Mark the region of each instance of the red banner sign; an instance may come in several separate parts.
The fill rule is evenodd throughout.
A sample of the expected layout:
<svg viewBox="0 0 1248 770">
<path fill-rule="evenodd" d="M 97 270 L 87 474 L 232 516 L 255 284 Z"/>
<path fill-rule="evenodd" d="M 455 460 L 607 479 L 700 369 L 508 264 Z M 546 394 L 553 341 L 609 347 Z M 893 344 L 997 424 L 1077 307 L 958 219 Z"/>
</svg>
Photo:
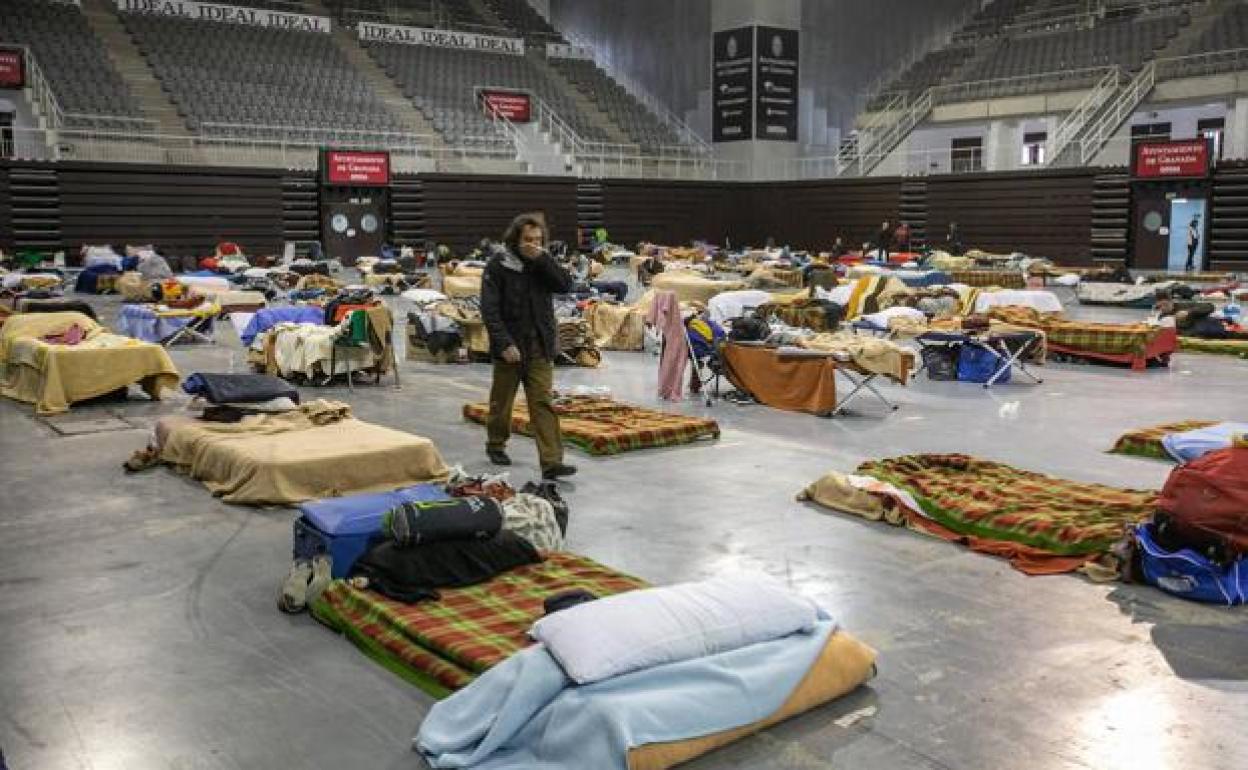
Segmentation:
<svg viewBox="0 0 1248 770">
<path fill-rule="evenodd" d="M 1132 175 L 1137 178 L 1149 179 L 1166 178 L 1203 178 L 1208 175 L 1210 164 L 1209 142 L 1204 138 L 1163 142 L 1143 142 L 1135 144 L 1132 168 Z"/>
<path fill-rule="evenodd" d="M 388 152 L 371 152 L 326 150 L 323 154 L 323 179 L 326 184 L 350 186 L 388 186 L 390 182 L 390 161 Z"/>
<path fill-rule="evenodd" d="M 528 123 L 531 119 L 531 101 L 529 93 L 497 90 L 482 90 L 479 95 L 487 113 L 491 113 L 515 123 Z"/>
<path fill-rule="evenodd" d="M 24 59 L 22 50 L 6 49 L 0 49 L 0 88 L 7 89 L 20 89 L 24 87 Z"/>
</svg>

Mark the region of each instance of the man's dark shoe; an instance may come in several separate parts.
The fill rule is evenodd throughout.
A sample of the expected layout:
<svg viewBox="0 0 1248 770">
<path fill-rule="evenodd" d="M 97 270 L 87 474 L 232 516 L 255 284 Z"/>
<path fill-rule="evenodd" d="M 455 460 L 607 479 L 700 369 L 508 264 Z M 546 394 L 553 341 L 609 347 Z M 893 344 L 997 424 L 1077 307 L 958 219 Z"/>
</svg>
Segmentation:
<svg viewBox="0 0 1248 770">
<path fill-rule="evenodd" d="M 542 478 L 548 480 L 553 480 L 562 477 L 573 476 L 577 471 L 576 467 L 562 463 L 557 465 L 544 469 L 542 473 Z"/>
<path fill-rule="evenodd" d="M 512 464 L 511 458 L 502 450 L 487 449 L 487 454 L 489 459 L 493 464 L 503 466 L 508 466 Z"/>
</svg>

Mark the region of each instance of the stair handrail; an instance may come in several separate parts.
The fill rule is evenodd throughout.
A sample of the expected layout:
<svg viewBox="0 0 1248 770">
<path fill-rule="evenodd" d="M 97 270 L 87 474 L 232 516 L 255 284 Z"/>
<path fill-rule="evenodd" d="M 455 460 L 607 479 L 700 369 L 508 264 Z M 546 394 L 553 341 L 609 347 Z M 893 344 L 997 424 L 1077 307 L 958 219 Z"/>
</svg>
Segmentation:
<svg viewBox="0 0 1248 770">
<path fill-rule="evenodd" d="M 899 118 L 881 132 L 880 136 L 870 149 L 860 156 L 860 174 L 865 176 L 896 147 L 899 141 L 930 113 L 933 107 L 935 86 L 925 90 L 922 95 L 909 104 Z"/>
<path fill-rule="evenodd" d="M 30 90 L 32 98 L 42 114 L 47 118 L 49 128 L 58 129 L 64 124 L 64 112 L 53 88 L 40 67 L 32 50 L 27 45 L 3 43 L 4 48 L 19 49 L 23 52 L 26 86 Z"/>
<path fill-rule="evenodd" d="M 1121 70 L 1114 66 L 1085 96 L 1075 108 L 1060 122 L 1053 135 L 1048 141 L 1046 151 L 1049 164 L 1053 164 L 1074 138 L 1080 134 L 1117 90 L 1121 77 Z"/>
<path fill-rule="evenodd" d="M 1080 147 L 1080 164 L 1086 166 L 1105 143 L 1108 138 L 1139 104 L 1153 88 L 1156 82 L 1156 64 L 1150 60 L 1125 87 L 1115 101 L 1096 121 L 1085 135 Z"/>
<path fill-rule="evenodd" d="M 245 134 L 270 133 L 275 141 L 300 142 L 346 142 L 356 144 L 376 143 L 387 147 L 404 146 L 426 149 L 431 145 L 433 137 L 429 133 L 406 132 L 389 132 L 336 128 L 317 128 L 279 124 L 264 124 L 206 121 L 200 123 L 201 132 L 208 138 L 219 139 L 223 138 L 254 139 Z M 219 129 L 222 133 L 213 135 L 205 129 Z"/>
</svg>

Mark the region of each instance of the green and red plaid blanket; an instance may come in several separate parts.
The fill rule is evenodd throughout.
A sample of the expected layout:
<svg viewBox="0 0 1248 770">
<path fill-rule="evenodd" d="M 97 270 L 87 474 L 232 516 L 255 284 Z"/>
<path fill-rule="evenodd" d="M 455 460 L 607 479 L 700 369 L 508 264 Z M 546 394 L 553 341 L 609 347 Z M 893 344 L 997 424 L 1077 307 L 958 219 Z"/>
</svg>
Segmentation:
<svg viewBox="0 0 1248 770">
<path fill-rule="evenodd" d="M 1083 351 L 1115 355 L 1143 355 L 1146 349 L 1162 331 L 1161 327 L 1139 324 L 1115 324 L 1065 320 L 1054 314 L 1041 314 L 1033 308 L 1006 306 L 989 309 L 988 317 L 1016 325 L 1039 329 L 1045 331 L 1049 344 Z"/>
<path fill-rule="evenodd" d="M 999 287 L 1005 289 L 1023 289 L 1027 285 L 1021 272 L 1015 271 L 993 270 L 954 270 L 949 272 L 950 278 L 953 283 L 959 283 L 974 287 Z"/>
<path fill-rule="evenodd" d="M 314 617 L 347 636 L 367 654 L 392 671 L 438 698 L 471 683 L 477 676 L 532 643 L 526 634 L 533 623 L 544 614 L 543 603 L 549 596 L 579 588 L 601 597 L 646 587 L 646 582 L 611 569 L 590 559 L 570 553 L 552 552 L 541 563 L 523 566 L 499 575 L 485 583 L 465 588 L 440 589 L 441 599 L 408 604 L 391 600 L 371 591 L 354 588 L 345 580 L 335 580 L 311 607 Z"/>
<path fill-rule="evenodd" d="M 991 540 L 1023 544 L 1055 555 L 1070 556 L 1092 555 L 1105 552 L 1121 538 L 1129 525 L 1148 520 L 1155 511 L 1157 492 L 1114 488 L 1092 483 L 1075 482 L 959 454 L 920 454 L 865 462 L 856 471 L 891 483 L 911 493 L 928 517 L 955 533 Z"/>
<path fill-rule="evenodd" d="M 807 304 L 799 300 L 790 304 L 768 303 L 759 306 L 756 311 L 759 317 L 769 320 L 775 318 L 790 326 L 809 329 L 817 332 L 834 331 L 829 325 L 826 311 L 820 306 Z"/>
<path fill-rule="evenodd" d="M 719 438 L 719 425 L 713 420 L 657 411 L 618 402 L 613 399 L 593 396 L 569 396 L 556 399 L 555 408 L 565 442 L 594 455 L 610 455 L 637 449 L 685 444 L 705 437 Z M 531 436 L 530 421 L 526 404 L 518 400 L 513 411 L 512 431 Z M 462 407 L 465 419 L 485 425 L 489 414 L 488 403 L 470 403 Z"/>
<path fill-rule="evenodd" d="M 1119 454 L 1167 460 L 1173 460 L 1162 444 L 1162 439 L 1167 435 L 1211 426 L 1217 423 L 1211 421 L 1181 421 L 1128 431 L 1118 438 L 1110 452 Z"/>
<path fill-rule="evenodd" d="M 1201 353 L 1236 356 L 1242 358 L 1248 358 L 1248 340 L 1218 340 L 1179 336 L 1178 341 L 1179 349 L 1188 352 L 1197 352 Z"/>
</svg>

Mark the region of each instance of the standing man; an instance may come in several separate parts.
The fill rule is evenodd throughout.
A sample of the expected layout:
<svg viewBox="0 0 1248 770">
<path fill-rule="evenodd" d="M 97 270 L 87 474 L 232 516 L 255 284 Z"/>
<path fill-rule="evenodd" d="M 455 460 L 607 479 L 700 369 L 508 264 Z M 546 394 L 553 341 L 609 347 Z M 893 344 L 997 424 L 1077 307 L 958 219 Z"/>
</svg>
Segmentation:
<svg viewBox="0 0 1248 770">
<path fill-rule="evenodd" d="M 889 248 L 893 233 L 889 221 L 884 221 L 881 226 L 877 239 L 877 246 L 879 254 L 879 260 L 884 263 L 888 263 L 888 257 Z"/>
<path fill-rule="evenodd" d="M 894 236 L 894 243 L 900 252 L 910 252 L 911 230 L 907 222 L 901 221 L 897 227 Z"/>
<path fill-rule="evenodd" d="M 1194 258 L 1200 242 L 1199 223 L 1199 217 L 1194 215 L 1187 229 L 1186 243 L 1187 245 L 1187 256 L 1185 270 L 1189 272 L 1194 271 Z"/>
<path fill-rule="evenodd" d="M 551 294 L 568 293 L 572 283 L 570 276 L 557 264 L 546 248 L 547 235 L 544 215 L 537 212 L 518 214 L 505 232 L 502 246 L 496 249 L 484 269 L 480 302 L 482 316 L 489 335 L 491 356 L 494 362 L 487 428 L 487 455 L 495 465 L 511 465 L 504 448 L 509 437 L 514 401 L 518 387 L 523 384 L 544 480 L 573 475 L 577 469 L 564 463 L 562 438 L 558 420 L 553 408 L 553 364 L 559 343 Z"/>
</svg>

